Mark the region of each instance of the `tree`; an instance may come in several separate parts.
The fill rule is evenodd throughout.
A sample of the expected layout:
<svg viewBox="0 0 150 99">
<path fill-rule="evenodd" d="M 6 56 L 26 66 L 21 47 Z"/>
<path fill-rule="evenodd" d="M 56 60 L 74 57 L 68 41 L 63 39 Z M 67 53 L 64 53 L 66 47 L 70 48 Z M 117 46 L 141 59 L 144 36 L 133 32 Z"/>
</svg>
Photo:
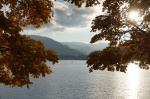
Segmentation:
<svg viewBox="0 0 150 99">
<path fill-rule="evenodd" d="M 32 83 L 29 78 L 30 76 L 34 78 L 39 78 L 42 73 L 42 76 L 45 76 L 45 74 L 50 74 L 51 72 L 50 68 L 46 65 L 46 60 L 50 61 L 54 64 L 58 62 L 58 57 L 56 53 L 54 51 L 45 49 L 42 43 L 42 42 L 34 40 L 19 33 L 22 31 L 22 28 L 31 25 L 37 28 L 44 24 L 49 23 L 54 14 L 52 10 L 53 6 L 53 2 L 50 0 L 0 0 L 0 83 L 5 84 L 3 85 L 17 86 L 21 87 L 24 85 L 32 84 Z M 79 7 L 85 2 L 86 2 L 86 7 L 89 7 L 94 5 L 99 4 L 98 0 L 85 0 L 87 1 L 81 0 L 63 0 L 69 2 Z M 8 8 L 8 10 L 4 10 L 4 8 Z"/>
<path fill-rule="evenodd" d="M 50 68 L 46 65 L 46 60 L 51 61 L 53 64 L 59 61 L 56 53 L 53 51 L 49 49 L 45 49 L 42 43 L 42 42 L 34 40 L 19 33 L 22 31 L 22 27 L 25 27 L 29 25 L 32 25 L 37 28 L 41 26 L 43 24 L 50 22 L 50 20 L 53 14 L 52 7 L 53 7 L 53 3 L 51 1 L 47 0 L 0 0 L 0 83 L 5 84 L 3 85 L 17 86 L 21 87 L 24 85 L 32 84 L 33 83 L 29 80 L 30 76 L 34 78 L 39 78 L 41 74 L 43 77 L 47 74 L 50 74 L 51 72 Z M 10 9 L 7 11 L 2 9 L 7 6 Z"/>
<path fill-rule="evenodd" d="M 126 72 L 127 66 L 130 62 L 137 63 L 138 63 L 139 67 L 145 69 L 149 69 L 150 61 L 150 32 L 150 0 L 104 0 L 103 5 L 103 11 L 106 14 L 97 16 L 92 22 L 92 30 L 90 31 L 94 32 L 99 31 L 99 33 L 92 37 L 91 42 L 92 43 L 94 43 L 100 40 L 105 40 L 109 41 L 109 47 L 108 47 L 101 51 L 96 51 L 91 53 L 88 57 L 87 62 L 88 66 L 90 69 L 90 71 L 95 70 L 102 70 L 107 69 L 110 71 L 118 70 L 116 71 Z M 130 16 L 133 14 L 134 12 L 134 16 Z"/>
<path fill-rule="evenodd" d="M 0 83 L 7 85 L 14 86 L 20 86 L 27 85 L 32 83 L 29 78 L 30 76 L 37 79 L 40 75 L 45 76 L 45 74 L 50 74 L 51 72 L 50 68 L 46 64 L 47 59 L 53 63 L 58 62 L 58 57 L 54 51 L 45 49 L 43 45 L 40 41 L 36 41 L 30 38 L 20 34 L 22 28 L 31 25 L 37 28 L 44 24 L 49 23 L 53 16 L 53 12 L 52 10 L 53 6 L 53 2 L 50 0 L 0 0 Z M 103 11 L 108 12 L 104 15 L 97 16 L 93 21 L 92 32 L 100 31 L 100 33 L 96 35 L 92 38 L 91 43 L 104 39 L 110 41 L 110 46 L 102 51 L 97 51 L 90 54 L 88 58 L 87 63 L 90 68 L 90 71 L 98 69 L 103 70 L 107 68 L 112 71 L 116 69 L 116 70 L 121 71 L 125 71 L 126 67 L 129 62 L 139 61 L 139 67 L 147 69 L 150 63 L 149 38 L 149 31 L 150 25 L 149 27 L 150 17 L 149 9 L 150 1 L 148 0 L 105 0 L 103 3 Z M 91 7 L 100 3 L 98 0 L 63 0 L 71 3 L 77 5 L 75 6 L 81 7 L 85 3 L 85 7 Z M 142 17 L 143 19 L 138 21 L 134 20 L 133 21 L 128 18 L 129 13 L 133 10 L 136 10 L 140 12 L 139 17 Z M 3 7 L 8 7 L 8 10 L 4 10 Z M 125 36 L 129 36 L 128 39 L 124 38 Z"/>
</svg>

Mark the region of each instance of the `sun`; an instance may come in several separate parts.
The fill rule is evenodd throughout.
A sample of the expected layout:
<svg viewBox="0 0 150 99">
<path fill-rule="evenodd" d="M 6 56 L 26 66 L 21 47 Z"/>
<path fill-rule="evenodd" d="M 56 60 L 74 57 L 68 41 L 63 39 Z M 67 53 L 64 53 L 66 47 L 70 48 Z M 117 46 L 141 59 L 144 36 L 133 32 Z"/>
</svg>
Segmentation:
<svg viewBox="0 0 150 99">
<path fill-rule="evenodd" d="M 128 16 L 130 20 L 136 20 L 139 16 L 139 12 L 137 11 L 131 11 L 133 12 L 129 12 L 129 16 Z"/>
</svg>

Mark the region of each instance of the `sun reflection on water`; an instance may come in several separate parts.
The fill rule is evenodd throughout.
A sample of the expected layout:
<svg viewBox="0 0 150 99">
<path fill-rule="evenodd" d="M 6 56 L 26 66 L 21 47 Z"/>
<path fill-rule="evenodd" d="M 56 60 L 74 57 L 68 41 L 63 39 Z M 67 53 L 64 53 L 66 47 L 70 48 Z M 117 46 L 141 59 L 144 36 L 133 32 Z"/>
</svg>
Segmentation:
<svg viewBox="0 0 150 99">
<path fill-rule="evenodd" d="M 134 64 L 130 63 L 128 67 L 127 74 L 127 79 L 128 83 L 127 81 L 128 85 L 127 83 L 129 91 L 128 94 L 128 96 L 129 94 L 128 99 L 138 99 L 138 91 L 139 83 L 140 71 L 138 66 Z"/>
</svg>

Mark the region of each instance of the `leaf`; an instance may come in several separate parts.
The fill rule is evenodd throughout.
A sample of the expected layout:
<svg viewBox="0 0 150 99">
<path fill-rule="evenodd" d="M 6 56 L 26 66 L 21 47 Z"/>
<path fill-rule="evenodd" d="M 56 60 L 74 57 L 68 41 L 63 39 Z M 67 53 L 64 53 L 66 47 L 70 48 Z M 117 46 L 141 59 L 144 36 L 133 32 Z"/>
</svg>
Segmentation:
<svg viewBox="0 0 150 99">
<path fill-rule="evenodd" d="M 93 70 L 103 70 L 107 68 L 108 71 L 115 71 L 114 67 L 116 67 L 116 71 L 118 71 L 125 72 L 126 70 L 127 64 L 131 62 L 136 62 L 136 61 L 140 62 L 139 67 L 143 68 L 144 69 L 148 69 L 150 64 L 150 39 L 149 41 L 150 36 L 149 32 L 150 30 L 149 26 L 150 22 L 150 16 L 149 7 L 150 3 L 146 0 L 139 0 L 137 3 L 136 0 L 118 0 L 116 3 L 116 0 L 104 0 L 103 5 L 102 11 L 106 13 L 107 14 L 103 15 L 96 16 L 94 20 L 92 21 L 91 32 L 95 32 L 99 31 L 99 33 L 92 37 L 91 42 L 92 43 L 94 43 L 98 41 L 105 40 L 109 41 L 109 47 L 104 49 L 104 50 L 98 52 L 96 51 L 90 54 L 88 57 L 87 62 L 89 68 L 90 66 L 90 71 Z M 138 19 L 136 20 L 130 20 L 129 17 L 130 11 L 132 11 L 135 10 L 139 11 Z M 120 51 L 117 49 L 121 49 Z"/>
</svg>

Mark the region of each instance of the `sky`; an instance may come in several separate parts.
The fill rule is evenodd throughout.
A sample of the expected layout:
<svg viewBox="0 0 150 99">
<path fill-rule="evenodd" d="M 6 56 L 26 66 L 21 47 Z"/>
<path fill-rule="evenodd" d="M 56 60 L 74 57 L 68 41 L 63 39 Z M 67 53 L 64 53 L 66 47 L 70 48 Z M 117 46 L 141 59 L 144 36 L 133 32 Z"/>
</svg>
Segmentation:
<svg viewBox="0 0 150 99">
<path fill-rule="evenodd" d="M 102 14 L 102 6 L 100 5 L 88 8 L 87 9 L 84 5 L 80 8 L 77 7 L 70 3 L 61 1 L 54 1 L 54 7 L 53 9 L 54 13 L 54 17 L 52 18 L 50 23 L 44 25 L 39 28 L 35 28 L 30 26 L 25 28 L 24 29 L 22 33 L 22 34 L 33 35 L 38 35 L 48 37 L 60 42 L 78 42 L 89 43 L 91 39 L 96 33 L 92 32 L 90 32 L 91 30 L 91 23 L 94 18 L 98 15 Z"/>
</svg>

